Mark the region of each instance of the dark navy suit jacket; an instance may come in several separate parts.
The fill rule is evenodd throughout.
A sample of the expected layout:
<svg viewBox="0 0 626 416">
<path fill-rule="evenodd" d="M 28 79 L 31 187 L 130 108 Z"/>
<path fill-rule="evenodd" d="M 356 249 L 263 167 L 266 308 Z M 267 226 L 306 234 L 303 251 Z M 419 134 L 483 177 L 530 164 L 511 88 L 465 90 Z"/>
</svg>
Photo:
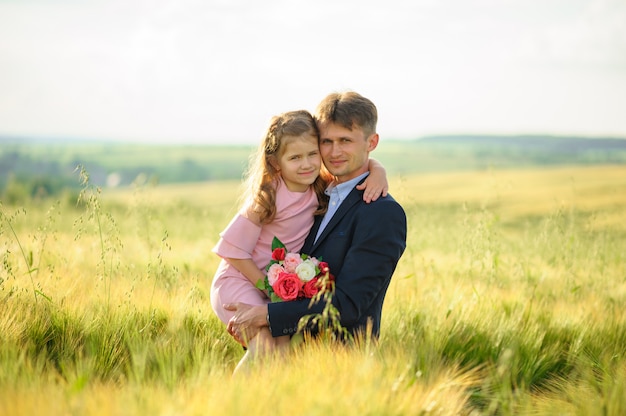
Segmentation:
<svg viewBox="0 0 626 416">
<path fill-rule="evenodd" d="M 366 330 L 370 320 L 373 337 L 378 337 L 380 330 L 381 313 L 385 295 L 396 266 L 406 247 L 407 224 L 404 209 L 389 195 L 367 204 L 363 200 L 363 192 L 354 188 L 342 203 L 320 236 L 317 242 L 313 242 L 319 228 L 322 217 L 318 215 L 301 251 L 329 263 L 330 271 L 336 278 L 336 291 L 333 298 L 333 305 L 339 310 L 341 325 L 354 334 Z M 314 313 L 320 313 L 324 307 L 324 301 L 310 307 L 310 299 L 273 303 L 268 305 L 270 328 L 273 336 L 291 335 L 297 332 L 298 324 L 301 317 Z"/>
</svg>

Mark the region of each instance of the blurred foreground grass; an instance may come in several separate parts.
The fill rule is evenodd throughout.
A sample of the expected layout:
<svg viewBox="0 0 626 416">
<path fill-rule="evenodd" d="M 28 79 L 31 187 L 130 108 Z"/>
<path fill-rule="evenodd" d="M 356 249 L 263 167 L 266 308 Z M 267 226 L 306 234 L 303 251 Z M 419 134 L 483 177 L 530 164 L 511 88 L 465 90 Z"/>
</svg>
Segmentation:
<svg viewBox="0 0 626 416">
<path fill-rule="evenodd" d="M 271 360 L 244 377 L 231 379 L 231 370 L 243 353 L 212 314 L 209 302 L 210 281 L 218 262 L 210 250 L 236 210 L 239 182 L 149 187 L 112 191 L 86 187 L 85 202 L 77 205 L 55 200 L 36 201 L 19 207 L 3 205 L 0 235 L 0 414 L 14 415 L 219 414 L 407 414 L 525 414 L 620 415 L 626 413 L 626 201 L 626 167 L 603 166 L 392 177 L 391 192 L 405 207 L 409 224 L 408 246 L 387 295 L 379 344 L 364 341 L 348 349 L 317 342 L 298 347 L 289 357 Z"/>
</svg>

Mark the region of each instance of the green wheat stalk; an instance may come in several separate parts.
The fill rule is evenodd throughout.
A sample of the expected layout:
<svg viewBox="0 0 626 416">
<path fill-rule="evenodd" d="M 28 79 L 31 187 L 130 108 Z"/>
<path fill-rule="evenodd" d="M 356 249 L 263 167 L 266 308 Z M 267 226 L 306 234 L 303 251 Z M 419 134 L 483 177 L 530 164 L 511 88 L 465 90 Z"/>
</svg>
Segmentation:
<svg viewBox="0 0 626 416">
<path fill-rule="evenodd" d="M 4 221 L 7 225 L 13 236 L 20 250 L 22 258 L 27 267 L 27 270 L 33 291 L 36 304 L 38 301 L 38 294 L 45 298 L 49 300 L 42 292 L 36 289 L 33 277 L 33 273 L 37 272 L 38 268 L 33 268 L 33 260 L 32 251 L 27 255 L 15 230 L 8 216 L 7 216 L 2 209 L 0 212 Z"/>
<path fill-rule="evenodd" d="M 100 259 L 102 271 L 102 275 L 106 297 L 106 301 L 107 307 L 110 306 L 113 268 L 113 252 L 115 251 L 113 246 L 107 247 L 107 241 L 111 240 L 106 238 L 102 218 L 103 213 L 100 202 L 99 197 L 101 189 L 90 184 L 90 177 L 84 166 L 80 165 L 75 169 L 79 171 L 80 182 L 83 187 L 79 195 L 77 203 L 84 202 L 87 206 L 89 210 L 89 218 L 94 220 L 96 225 L 100 246 Z M 108 218 L 109 222 L 115 226 L 115 222 L 112 216 L 104 214 Z M 111 256 L 107 271 L 107 252 L 110 252 Z"/>
</svg>

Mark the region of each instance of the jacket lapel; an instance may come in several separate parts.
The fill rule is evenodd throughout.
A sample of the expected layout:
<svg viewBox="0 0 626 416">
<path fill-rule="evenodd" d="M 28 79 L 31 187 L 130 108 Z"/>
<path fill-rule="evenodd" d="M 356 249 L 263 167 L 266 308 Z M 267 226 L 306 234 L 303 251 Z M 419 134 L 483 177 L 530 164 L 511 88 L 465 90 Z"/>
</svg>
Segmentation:
<svg viewBox="0 0 626 416">
<path fill-rule="evenodd" d="M 341 204 L 325 228 L 317 241 L 313 245 L 312 250 L 314 250 L 331 234 L 333 230 L 342 219 L 351 209 L 355 205 L 362 199 L 362 192 L 357 190 L 355 186 L 351 191 L 346 198 Z M 316 233 L 321 221 L 316 221 L 314 228 Z"/>
</svg>

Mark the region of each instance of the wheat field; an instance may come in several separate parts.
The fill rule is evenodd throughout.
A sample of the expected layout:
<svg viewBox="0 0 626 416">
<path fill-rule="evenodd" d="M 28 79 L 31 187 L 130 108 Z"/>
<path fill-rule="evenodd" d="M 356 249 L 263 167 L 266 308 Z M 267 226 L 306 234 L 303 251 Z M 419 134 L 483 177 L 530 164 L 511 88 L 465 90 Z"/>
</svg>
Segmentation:
<svg viewBox="0 0 626 416">
<path fill-rule="evenodd" d="M 391 177 L 391 192 L 406 210 L 409 230 L 406 251 L 397 268 L 386 299 L 380 341 L 361 339 L 348 347 L 317 340 L 294 346 L 290 354 L 260 363 L 247 374 L 232 377 L 232 370 L 243 353 L 212 312 L 209 301 L 210 282 L 219 260 L 210 250 L 237 209 L 239 182 L 225 182 L 162 186 L 141 185 L 126 189 L 98 189 L 85 180 L 79 203 L 72 194 L 55 199 L 32 200 L 21 206 L 1 205 L 0 231 L 0 415 L 264 415 L 432 415 L 626 415 L 626 166 L 596 166 L 515 170 L 496 170 Z"/>
</svg>

